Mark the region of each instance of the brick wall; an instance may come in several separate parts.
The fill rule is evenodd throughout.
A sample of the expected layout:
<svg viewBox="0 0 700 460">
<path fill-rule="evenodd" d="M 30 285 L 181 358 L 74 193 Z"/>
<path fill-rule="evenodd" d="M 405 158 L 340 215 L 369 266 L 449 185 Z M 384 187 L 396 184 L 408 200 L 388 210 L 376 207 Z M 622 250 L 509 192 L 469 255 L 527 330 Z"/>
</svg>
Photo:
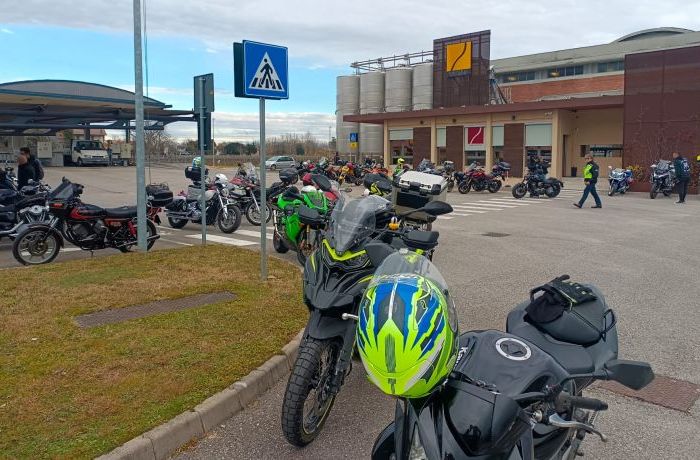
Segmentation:
<svg viewBox="0 0 700 460">
<path fill-rule="evenodd" d="M 538 83 L 517 83 L 506 85 L 502 85 L 506 93 L 510 93 L 511 102 L 523 102 L 536 101 L 545 96 L 573 94 L 578 93 L 596 92 L 616 90 L 623 90 L 624 86 L 624 74 L 610 75 L 585 78 L 557 79 L 548 80 Z"/>
</svg>

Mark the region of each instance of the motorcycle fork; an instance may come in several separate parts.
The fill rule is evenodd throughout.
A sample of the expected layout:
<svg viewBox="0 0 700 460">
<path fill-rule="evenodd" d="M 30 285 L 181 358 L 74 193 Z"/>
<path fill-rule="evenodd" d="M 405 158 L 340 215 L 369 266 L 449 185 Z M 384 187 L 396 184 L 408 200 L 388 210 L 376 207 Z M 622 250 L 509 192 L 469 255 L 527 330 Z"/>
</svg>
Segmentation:
<svg viewBox="0 0 700 460">
<path fill-rule="evenodd" d="M 224 218 L 227 219 L 228 217 L 228 210 L 226 205 L 223 201 L 223 199 L 220 193 L 217 194 L 220 206 L 221 207 Z"/>
<path fill-rule="evenodd" d="M 338 363 L 336 366 L 334 375 L 332 376 L 330 389 L 331 395 L 337 395 L 344 383 L 344 380 L 351 366 L 352 355 L 354 350 L 356 321 L 355 318 L 348 317 L 345 321 L 350 321 L 342 338 L 343 342 L 342 347 L 339 354 Z"/>
</svg>

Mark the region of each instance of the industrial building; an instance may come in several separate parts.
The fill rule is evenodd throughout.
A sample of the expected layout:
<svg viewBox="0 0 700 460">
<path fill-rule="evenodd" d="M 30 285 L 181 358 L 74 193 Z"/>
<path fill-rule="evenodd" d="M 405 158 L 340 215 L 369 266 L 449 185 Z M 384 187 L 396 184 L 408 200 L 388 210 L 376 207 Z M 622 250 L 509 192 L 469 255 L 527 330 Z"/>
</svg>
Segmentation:
<svg viewBox="0 0 700 460">
<path fill-rule="evenodd" d="M 694 157 L 700 146 L 700 32 L 676 28 L 658 28 L 632 33 L 607 44 L 494 60 L 490 60 L 490 31 L 486 31 L 434 40 L 432 51 L 352 63 L 355 74 L 337 78 L 337 136 L 339 153 L 346 155 L 383 157 L 386 164 L 393 163 L 400 155 L 415 164 L 424 157 L 438 163 L 449 158 L 460 168 L 474 161 L 490 166 L 497 157 L 513 163 L 513 176 L 522 176 L 528 154 L 538 153 L 552 161 L 551 175 L 568 176 L 582 168 L 584 155 L 591 151 L 602 166 L 645 165 L 678 149 Z"/>
</svg>

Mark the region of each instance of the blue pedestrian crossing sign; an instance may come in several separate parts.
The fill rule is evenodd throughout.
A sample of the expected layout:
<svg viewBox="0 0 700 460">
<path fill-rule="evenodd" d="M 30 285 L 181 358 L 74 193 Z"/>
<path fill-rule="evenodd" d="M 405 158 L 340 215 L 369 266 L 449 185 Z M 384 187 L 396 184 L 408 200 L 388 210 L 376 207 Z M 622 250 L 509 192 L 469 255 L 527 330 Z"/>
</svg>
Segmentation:
<svg viewBox="0 0 700 460">
<path fill-rule="evenodd" d="M 289 95 L 288 74 L 288 49 L 285 47 L 245 40 L 241 43 L 234 43 L 235 87 L 235 96 L 240 97 L 276 99 L 288 99 Z"/>
<path fill-rule="evenodd" d="M 351 132 L 349 135 L 349 141 L 352 142 L 358 142 L 358 133 L 356 132 Z"/>
</svg>

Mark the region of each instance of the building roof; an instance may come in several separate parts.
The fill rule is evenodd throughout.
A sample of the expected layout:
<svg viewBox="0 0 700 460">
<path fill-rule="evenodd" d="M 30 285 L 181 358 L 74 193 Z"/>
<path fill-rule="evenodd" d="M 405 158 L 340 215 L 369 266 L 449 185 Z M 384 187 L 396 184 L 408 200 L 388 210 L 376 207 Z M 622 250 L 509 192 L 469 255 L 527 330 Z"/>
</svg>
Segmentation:
<svg viewBox="0 0 700 460">
<path fill-rule="evenodd" d="M 385 121 L 467 115 L 497 113 L 514 113 L 526 111 L 563 109 L 570 110 L 585 110 L 623 107 L 624 97 L 620 95 L 616 96 L 607 96 L 538 101 L 496 105 L 472 106 L 466 106 L 423 110 L 400 112 L 388 112 L 358 115 L 343 115 L 343 121 L 364 123 L 381 124 Z"/>
<path fill-rule="evenodd" d="M 35 80 L 4 83 L 0 85 L 0 135 L 14 135 L 37 134 L 36 130 L 43 130 L 45 135 L 51 135 L 63 129 L 126 129 L 131 127 L 131 121 L 135 119 L 135 93 L 126 90 L 94 83 L 64 80 Z M 144 97 L 145 119 L 152 122 L 148 124 L 146 129 L 163 129 L 165 124 L 180 121 L 195 121 L 192 111 L 168 110 L 171 106 L 154 99 Z"/>
<path fill-rule="evenodd" d="M 502 59 L 491 60 L 491 64 L 494 68 L 495 72 L 499 74 L 516 72 L 598 62 L 622 60 L 626 54 L 665 49 L 683 47 L 700 44 L 700 32 L 687 29 L 675 28 L 656 28 L 643 30 L 626 35 L 610 43 L 527 55 Z"/>
</svg>

